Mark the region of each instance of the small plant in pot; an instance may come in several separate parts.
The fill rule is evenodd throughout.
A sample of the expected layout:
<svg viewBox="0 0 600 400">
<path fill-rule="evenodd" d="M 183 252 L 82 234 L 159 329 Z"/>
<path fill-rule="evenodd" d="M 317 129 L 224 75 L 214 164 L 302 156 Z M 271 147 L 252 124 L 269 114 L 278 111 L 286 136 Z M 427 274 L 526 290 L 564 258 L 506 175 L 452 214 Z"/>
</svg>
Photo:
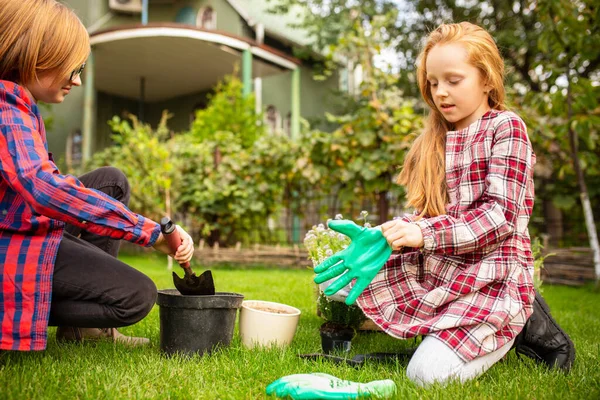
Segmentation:
<svg viewBox="0 0 600 400">
<path fill-rule="evenodd" d="M 331 297 L 325 296 L 324 291 L 335 279 L 323 283 L 318 286 L 317 308 L 318 314 L 327 321 L 320 326 L 320 332 L 323 351 L 327 353 L 338 351 L 350 351 L 351 342 L 361 324 L 367 319 L 361 309 L 357 305 L 348 306 L 343 302 L 348 293 L 348 287 L 344 288 Z M 346 236 L 330 229 L 322 223 L 307 232 L 304 242 L 310 257 L 314 267 L 332 255 L 346 248 L 350 243 L 350 239 Z M 360 215 L 365 221 L 368 213 L 364 210 Z M 342 215 L 338 214 L 335 219 L 343 219 Z"/>
<path fill-rule="evenodd" d="M 351 342 L 355 335 L 357 330 L 366 318 L 364 314 L 360 308 L 354 305 L 348 306 L 343 302 L 331 300 L 320 291 L 318 299 L 318 309 L 321 315 L 326 321 L 320 328 L 320 332 L 322 348 L 325 353 L 330 353 L 336 351 L 349 351 L 351 347 Z"/>
</svg>

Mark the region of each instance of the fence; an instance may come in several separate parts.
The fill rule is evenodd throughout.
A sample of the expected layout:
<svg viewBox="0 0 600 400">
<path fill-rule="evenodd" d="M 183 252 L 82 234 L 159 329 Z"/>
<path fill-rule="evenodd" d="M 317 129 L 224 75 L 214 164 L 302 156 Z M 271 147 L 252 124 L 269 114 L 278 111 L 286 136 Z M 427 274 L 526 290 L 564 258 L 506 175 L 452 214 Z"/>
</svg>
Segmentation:
<svg viewBox="0 0 600 400">
<path fill-rule="evenodd" d="M 333 218 L 338 214 L 342 214 L 344 218 L 353 220 L 359 223 L 363 222 L 359 216 L 363 210 L 368 212 L 367 222 L 377 226 L 379 222 L 377 204 L 374 197 L 360 196 L 352 202 L 342 201 L 335 195 L 324 195 L 320 193 L 302 193 L 301 210 L 296 210 L 292 208 L 287 208 L 282 211 L 279 216 L 271 218 L 267 222 L 264 227 L 260 227 L 245 234 L 245 245 L 252 243 L 260 243 L 270 245 L 286 245 L 301 244 L 307 231 L 316 225 L 326 223 L 326 219 Z M 389 215 L 400 216 L 404 214 L 406 210 L 402 207 L 402 202 L 395 193 L 388 192 L 387 197 L 389 204 Z"/>
<path fill-rule="evenodd" d="M 550 255 L 544 261 L 544 267 L 541 272 L 543 283 L 561 284 L 571 286 L 580 286 L 595 279 L 595 275 L 593 259 L 593 251 L 589 248 L 568 248 L 564 249 L 549 249 L 545 253 Z"/>
<path fill-rule="evenodd" d="M 201 241 L 194 255 L 205 264 L 226 263 L 237 263 L 275 266 L 293 268 L 304 268 L 310 265 L 306 249 L 302 246 L 296 244 L 289 246 L 255 244 L 249 247 L 242 247 L 239 242 L 235 247 L 224 248 L 216 244 L 212 247 L 207 246 Z M 570 248 L 566 249 L 551 249 L 545 253 L 550 255 L 544 260 L 544 267 L 541 272 L 542 278 L 545 283 L 558 284 L 573 286 L 580 286 L 595 279 L 595 275 L 592 250 L 588 248 Z"/>
<path fill-rule="evenodd" d="M 269 265 L 292 268 L 304 268 L 310 265 L 307 251 L 298 245 L 293 245 L 288 247 L 279 245 L 272 246 L 259 244 L 255 244 L 249 247 L 245 248 L 238 242 L 235 247 L 225 248 L 219 246 L 218 243 L 211 247 L 206 246 L 204 241 L 200 241 L 194 255 L 199 260 L 204 264 L 208 265 L 218 263 L 232 263 L 264 265 Z"/>
</svg>

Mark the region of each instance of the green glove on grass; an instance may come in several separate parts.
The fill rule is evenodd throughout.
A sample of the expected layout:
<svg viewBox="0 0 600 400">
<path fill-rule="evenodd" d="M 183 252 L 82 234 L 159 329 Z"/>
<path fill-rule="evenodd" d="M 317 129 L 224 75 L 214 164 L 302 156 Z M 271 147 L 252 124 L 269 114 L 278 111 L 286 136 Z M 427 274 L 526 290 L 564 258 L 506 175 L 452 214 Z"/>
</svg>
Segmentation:
<svg viewBox="0 0 600 400">
<path fill-rule="evenodd" d="M 351 238 L 351 244 L 345 249 L 333 255 L 314 268 L 316 275 L 314 281 L 318 284 L 342 275 L 325 290 L 326 296 L 331 296 L 347 285 L 354 279 L 356 280 L 345 301 L 348 306 L 354 304 L 357 298 L 370 283 L 389 258 L 393 250 L 383 235 L 380 228 L 369 228 L 361 227 L 349 220 L 333 220 L 328 223 L 328 227 Z"/>
<path fill-rule="evenodd" d="M 313 373 L 309 374 L 301 374 L 289 375 L 281 378 L 268 385 L 266 389 L 267 395 L 275 395 L 278 397 L 290 397 L 295 400 L 316 399 L 329 399 L 333 400 L 342 399 L 354 399 L 371 397 L 381 399 L 389 398 L 395 393 L 396 389 L 395 383 L 391 380 L 374 381 L 367 383 L 359 383 L 346 380 L 342 380 L 334 376 L 322 373 Z"/>
</svg>

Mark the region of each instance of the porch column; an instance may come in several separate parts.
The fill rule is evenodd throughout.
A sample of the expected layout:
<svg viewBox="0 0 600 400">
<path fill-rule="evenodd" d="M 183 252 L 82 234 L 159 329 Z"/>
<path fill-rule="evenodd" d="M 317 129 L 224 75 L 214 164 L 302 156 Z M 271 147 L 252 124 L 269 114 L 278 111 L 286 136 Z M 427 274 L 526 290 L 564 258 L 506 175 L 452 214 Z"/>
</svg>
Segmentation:
<svg viewBox="0 0 600 400">
<path fill-rule="evenodd" d="M 92 153 L 95 128 L 96 106 L 95 74 L 94 55 L 94 51 L 93 48 L 86 62 L 84 92 L 83 126 L 82 129 L 82 161 L 85 162 L 91 158 Z"/>
<path fill-rule="evenodd" d="M 254 84 L 255 106 L 255 112 L 258 114 L 262 112 L 262 78 L 255 78 L 254 80 Z"/>
<path fill-rule="evenodd" d="M 291 90 L 291 139 L 297 139 L 299 135 L 300 131 L 300 68 L 298 67 L 292 71 Z"/>
<path fill-rule="evenodd" d="M 292 72 L 291 89 L 291 136 L 292 140 L 296 140 L 299 138 L 300 130 L 300 68 L 296 67 Z M 298 202 L 299 194 L 295 191 L 293 194 L 293 205 L 294 205 L 292 221 L 292 239 L 293 243 L 300 243 L 300 220 L 298 212 Z"/>
<path fill-rule="evenodd" d="M 148 0 L 142 0 L 142 11 L 141 15 L 142 19 L 142 25 L 147 25 L 148 21 Z"/>
<path fill-rule="evenodd" d="M 243 93 L 244 97 L 249 95 L 252 91 L 252 54 L 249 48 L 243 51 L 242 75 L 243 89 Z"/>
</svg>

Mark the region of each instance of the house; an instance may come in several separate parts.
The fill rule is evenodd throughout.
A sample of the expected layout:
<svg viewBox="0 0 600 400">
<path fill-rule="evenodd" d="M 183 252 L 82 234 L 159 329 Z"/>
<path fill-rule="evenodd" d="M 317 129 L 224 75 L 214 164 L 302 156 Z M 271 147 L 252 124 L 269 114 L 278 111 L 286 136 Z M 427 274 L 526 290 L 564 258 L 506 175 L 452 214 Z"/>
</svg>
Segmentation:
<svg viewBox="0 0 600 400">
<path fill-rule="evenodd" d="M 188 130 L 196 110 L 206 106 L 208 93 L 226 75 L 232 73 L 237 65 L 246 93 L 254 92 L 256 100 L 256 109 L 264 112 L 268 124 L 275 130 L 284 132 L 293 137 L 300 131 L 300 118 L 312 119 L 322 117 L 325 111 L 331 110 L 329 99 L 335 89 L 340 89 L 340 74 L 336 74 L 324 81 L 313 80 L 313 61 L 294 57 L 294 48 L 303 48 L 310 42 L 303 31 L 289 27 L 289 22 L 298 20 L 298 14 L 276 15 L 266 12 L 272 5 L 266 0 L 62 0 L 65 4 L 74 9 L 90 32 L 92 52 L 87 62 L 82 88 L 73 91 L 63 104 L 52 106 L 49 111 L 53 120 L 48 133 L 50 150 L 68 165 L 75 166 L 98 150 L 110 144 L 110 129 L 106 122 L 114 116 L 127 111 L 137 115 L 141 120 L 156 125 L 164 108 L 175 114 L 168 124 L 175 132 Z"/>
</svg>

